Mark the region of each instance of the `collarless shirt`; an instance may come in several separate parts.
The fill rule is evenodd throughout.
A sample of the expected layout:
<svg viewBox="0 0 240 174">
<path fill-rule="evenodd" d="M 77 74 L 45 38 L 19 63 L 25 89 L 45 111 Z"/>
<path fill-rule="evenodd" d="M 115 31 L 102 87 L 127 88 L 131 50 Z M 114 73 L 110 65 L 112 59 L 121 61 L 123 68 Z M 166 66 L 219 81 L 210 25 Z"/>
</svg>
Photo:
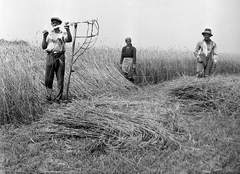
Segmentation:
<svg viewBox="0 0 240 174">
<path fill-rule="evenodd" d="M 210 41 L 208 45 L 205 40 L 201 40 L 203 41 L 199 41 L 196 46 L 195 49 L 194 54 L 196 57 L 200 55 L 205 55 L 205 57 L 207 57 L 212 56 L 215 63 L 216 61 L 217 63 L 218 56 L 217 51 L 217 47 L 216 43 L 211 40 Z"/>
</svg>

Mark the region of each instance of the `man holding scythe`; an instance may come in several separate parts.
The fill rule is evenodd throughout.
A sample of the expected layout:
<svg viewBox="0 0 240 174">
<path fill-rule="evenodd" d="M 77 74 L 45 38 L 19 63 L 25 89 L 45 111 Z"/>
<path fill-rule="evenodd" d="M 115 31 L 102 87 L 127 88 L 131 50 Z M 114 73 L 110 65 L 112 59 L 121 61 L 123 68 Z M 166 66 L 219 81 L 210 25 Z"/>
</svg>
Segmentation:
<svg viewBox="0 0 240 174">
<path fill-rule="evenodd" d="M 52 17 L 51 20 L 51 24 L 53 28 L 53 29 L 50 33 L 46 30 L 43 31 L 42 49 L 46 50 L 47 54 L 46 61 L 45 80 L 45 84 L 47 92 L 47 94 L 46 99 L 49 101 L 54 100 L 58 102 L 62 99 L 63 93 L 64 84 L 65 62 L 65 43 L 72 42 L 72 36 L 70 32 L 69 25 L 66 24 L 64 27 L 66 30 L 66 32 L 62 32 L 59 28 L 59 27 L 62 23 L 62 21 L 57 17 Z M 54 74 L 56 74 L 58 88 L 56 97 L 52 97 L 52 90 L 53 86 Z"/>
</svg>

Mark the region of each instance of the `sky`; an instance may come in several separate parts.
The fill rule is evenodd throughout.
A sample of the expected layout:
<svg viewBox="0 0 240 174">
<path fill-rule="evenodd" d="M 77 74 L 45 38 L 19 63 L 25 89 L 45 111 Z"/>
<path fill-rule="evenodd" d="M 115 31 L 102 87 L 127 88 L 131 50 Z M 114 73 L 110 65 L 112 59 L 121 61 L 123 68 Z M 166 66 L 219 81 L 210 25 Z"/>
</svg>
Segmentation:
<svg viewBox="0 0 240 174">
<path fill-rule="evenodd" d="M 50 18 L 54 16 L 58 17 L 64 22 L 79 22 L 88 20 L 97 19 L 100 26 L 100 31 L 96 46 L 121 47 L 125 45 L 125 37 L 132 37 L 132 44 L 137 48 L 158 48 L 163 49 L 176 48 L 194 50 L 197 42 L 203 39 L 202 33 L 205 28 L 211 28 L 213 36 L 210 38 L 218 45 L 218 52 L 240 53 L 240 0 L 0 0 L 0 19 L 1 23 L 0 30 L 0 39 L 13 40 L 24 40 L 41 45 L 42 35 L 42 31 L 46 29 L 51 30 Z M 78 29 L 80 35 L 84 35 L 86 28 L 79 26 L 85 24 L 79 24 Z M 73 33 L 73 27 L 70 27 L 71 32 Z"/>
</svg>

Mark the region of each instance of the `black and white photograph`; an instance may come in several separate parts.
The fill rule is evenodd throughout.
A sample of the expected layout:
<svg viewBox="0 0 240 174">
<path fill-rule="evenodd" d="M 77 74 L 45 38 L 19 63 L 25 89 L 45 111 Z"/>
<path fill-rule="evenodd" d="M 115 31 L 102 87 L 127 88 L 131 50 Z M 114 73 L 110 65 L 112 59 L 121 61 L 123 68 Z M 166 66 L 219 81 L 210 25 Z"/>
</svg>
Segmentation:
<svg viewBox="0 0 240 174">
<path fill-rule="evenodd" d="M 240 0 L 235 0 L 0 0 L 0 170 L 0 174 L 198 174 L 240 174 Z"/>
</svg>

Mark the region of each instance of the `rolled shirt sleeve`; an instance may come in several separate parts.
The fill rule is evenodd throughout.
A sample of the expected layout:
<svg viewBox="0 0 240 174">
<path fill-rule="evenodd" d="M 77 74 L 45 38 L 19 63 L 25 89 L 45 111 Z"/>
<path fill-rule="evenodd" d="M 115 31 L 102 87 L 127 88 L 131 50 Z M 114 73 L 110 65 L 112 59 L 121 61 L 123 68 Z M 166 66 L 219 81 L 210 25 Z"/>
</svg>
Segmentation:
<svg viewBox="0 0 240 174">
<path fill-rule="evenodd" d="M 198 42 L 196 46 L 194 52 L 194 54 L 198 59 L 200 52 L 199 50 L 201 49 L 201 42 L 202 41 Z"/>
<path fill-rule="evenodd" d="M 214 44 L 213 53 L 213 61 L 216 63 L 218 60 L 217 47 L 216 43 Z"/>
</svg>

